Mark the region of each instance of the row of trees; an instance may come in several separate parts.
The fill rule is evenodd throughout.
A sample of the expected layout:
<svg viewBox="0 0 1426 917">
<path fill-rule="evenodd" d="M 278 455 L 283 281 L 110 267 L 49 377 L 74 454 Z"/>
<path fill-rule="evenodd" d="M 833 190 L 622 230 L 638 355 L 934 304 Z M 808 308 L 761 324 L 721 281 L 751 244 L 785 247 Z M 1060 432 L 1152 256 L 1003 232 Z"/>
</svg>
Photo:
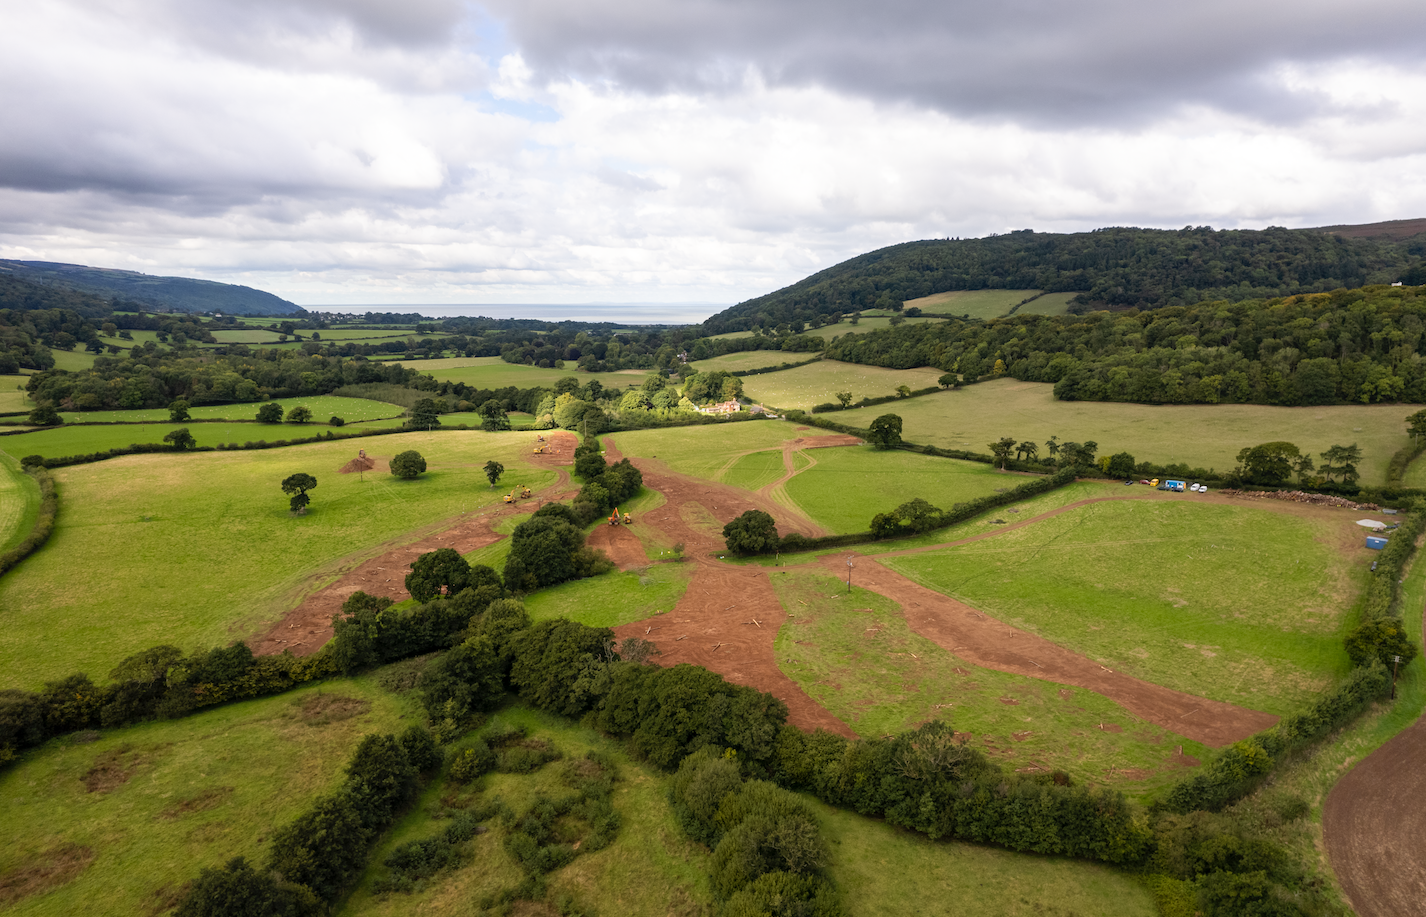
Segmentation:
<svg viewBox="0 0 1426 917">
<path fill-rule="evenodd" d="M 1360 476 L 1356 466 L 1362 460 L 1362 450 L 1355 442 L 1349 446 L 1335 445 L 1319 454 L 1322 464 L 1315 464 L 1310 454 L 1302 453 L 1297 446 L 1289 442 L 1277 441 L 1244 448 L 1238 453 L 1235 476 L 1248 483 L 1270 486 L 1285 484 L 1294 473 L 1302 485 L 1319 485 L 1339 479 L 1344 484 L 1355 484 Z"/>
</svg>

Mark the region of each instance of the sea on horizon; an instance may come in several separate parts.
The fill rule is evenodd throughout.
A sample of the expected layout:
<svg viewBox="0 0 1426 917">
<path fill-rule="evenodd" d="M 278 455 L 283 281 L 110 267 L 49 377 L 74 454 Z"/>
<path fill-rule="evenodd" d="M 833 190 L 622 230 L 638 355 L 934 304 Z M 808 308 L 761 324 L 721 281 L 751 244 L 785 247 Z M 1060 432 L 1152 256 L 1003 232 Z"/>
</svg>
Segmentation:
<svg viewBox="0 0 1426 917">
<path fill-rule="evenodd" d="M 358 314 L 367 313 L 407 313 L 435 319 L 465 316 L 482 316 L 499 319 L 511 318 L 550 321 L 588 321 L 638 325 L 651 324 L 696 324 L 728 307 L 725 303 L 597 303 L 575 304 L 527 304 L 486 303 L 482 304 L 301 304 L 307 311 Z"/>
</svg>

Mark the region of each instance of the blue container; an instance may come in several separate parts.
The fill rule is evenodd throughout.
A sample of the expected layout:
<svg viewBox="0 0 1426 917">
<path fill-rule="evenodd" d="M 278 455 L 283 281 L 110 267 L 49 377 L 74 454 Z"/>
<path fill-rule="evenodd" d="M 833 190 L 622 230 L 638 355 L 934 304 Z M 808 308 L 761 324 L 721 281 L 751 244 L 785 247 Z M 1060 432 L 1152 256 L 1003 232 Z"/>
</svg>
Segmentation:
<svg viewBox="0 0 1426 917">
<path fill-rule="evenodd" d="M 1383 550 L 1387 545 L 1388 539 L 1384 537 L 1374 536 L 1366 536 L 1366 548 L 1374 550 Z"/>
</svg>

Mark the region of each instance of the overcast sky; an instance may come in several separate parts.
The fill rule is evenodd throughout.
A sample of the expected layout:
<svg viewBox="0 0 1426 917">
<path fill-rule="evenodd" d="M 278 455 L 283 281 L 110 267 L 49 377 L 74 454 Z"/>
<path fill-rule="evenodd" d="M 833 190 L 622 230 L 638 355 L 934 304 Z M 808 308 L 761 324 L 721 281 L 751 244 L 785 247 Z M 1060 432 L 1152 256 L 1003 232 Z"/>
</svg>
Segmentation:
<svg viewBox="0 0 1426 917">
<path fill-rule="evenodd" d="M 1079 0 L 482 0 L 0 0 L 0 257 L 64 261 L 250 284 L 301 303 L 734 302 L 772 290 L 857 253 L 903 240 L 1021 230 L 1073 231 L 1111 225 L 1310 226 L 1426 216 L 1426 4 L 1416 0 Z"/>
</svg>

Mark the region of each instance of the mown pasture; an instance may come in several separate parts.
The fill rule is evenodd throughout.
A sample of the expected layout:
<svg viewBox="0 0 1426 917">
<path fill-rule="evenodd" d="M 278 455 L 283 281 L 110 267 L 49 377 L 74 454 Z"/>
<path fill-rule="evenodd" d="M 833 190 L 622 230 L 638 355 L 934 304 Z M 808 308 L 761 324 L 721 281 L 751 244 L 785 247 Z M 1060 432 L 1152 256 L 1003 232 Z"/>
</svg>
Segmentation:
<svg viewBox="0 0 1426 917">
<path fill-rule="evenodd" d="M 820 403 L 837 403 L 836 392 L 851 392 L 853 403 L 865 397 L 885 397 L 895 395 L 898 386 L 905 385 L 914 390 L 936 386 L 942 372 L 933 368 L 897 370 L 825 360 L 788 370 L 744 378 L 744 390 L 747 397 L 770 407 L 807 410 Z M 861 410 L 877 412 L 872 417 L 895 410 L 897 406 L 888 404 Z M 835 419 L 843 419 L 839 413 Z"/>
<path fill-rule="evenodd" d="M 875 450 L 867 445 L 809 450 L 802 454 L 816 464 L 790 478 L 784 486 L 788 496 L 811 518 L 833 534 L 868 530 L 873 515 L 887 512 L 916 497 L 943 509 L 1025 483 L 1026 477 L 998 472 L 989 464 L 930 457 L 912 453 Z"/>
<path fill-rule="evenodd" d="M 722 371 L 729 372 L 758 370 L 782 365 L 786 363 L 804 363 L 814 361 L 818 355 L 814 353 L 800 353 L 777 350 L 758 350 L 732 353 L 703 360 L 693 361 L 690 365 L 700 372 Z"/>
<path fill-rule="evenodd" d="M 1112 501 L 1071 508 L 1056 516 L 982 540 L 930 552 L 880 557 L 880 562 L 918 582 L 1124 673 L 1185 692 L 1280 715 L 1296 710 L 1350 667 L 1340 640 L 1350 606 L 1360 592 L 1369 558 L 1348 511 L 1316 510 L 1302 514 L 1252 505 L 1196 502 L 1191 495 L 1157 499 Z"/>
<path fill-rule="evenodd" d="M 671 611 L 686 591 L 693 573 L 692 564 L 662 563 L 635 571 L 615 571 L 596 577 L 568 582 L 533 593 L 526 598 L 526 606 L 533 620 L 564 618 L 594 627 L 615 627 Z"/>
<path fill-rule="evenodd" d="M 264 441 L 269 442 L 325 435 L 329 430 L 335 436 L 373 429 L 388 429 L 402 427 L 405 418 L 390 417 L 382 420 L 356 422 L 337 428 L 330 427 L 325 419 L 306 424 L 202 423 L 77 424 L 35 429 L 28 432 L 0 436 L 0 449 L 17 458 L 35 454 L 48 458 L 87 454 L 138 444 L 163 445 L 164 436 L 176 429 L 187 428 L 198 446 L 203 447 Z"/>
<path fill-rule="evenodd" d="M 86 372 L 92 369 L 96 355 L 87 351 L 81 350 L 68 351 L 56 349 L 51 351 L 56 363 L 53 368 L 73 372 Z"/>
<path fill-rule="evenodd" d="M 29 376 L 18 375 L 0 375 L 0 414 L 18 412 L 31 410 L 34 406 L 24 391 Z"/>
<path fill-rule="evenodd" d="M 192 651 L 246 638 L 284 614 L 308 592 L 327 584 L 342 565 L 392 540 L 415 538 L 421 528 L 494 503 L 501 492 L 490 489 L 481 466 L 491 458 L 507 466 L 506 475 L 537 490 L 555 481 L 555 472 L 529 464 L 528 433 L 423 432 L 256 451 L 128 456 L 54 471 L 63 508 L 48 544 L 0 579 L 0 607 L 7 609 L 7 625 L 0 637 L 0 665 L 12 686 L 26 687 L 79 670 L 100 678 L 127 655 L 164 642 Z M 361 449 L 381 460 L 412 448 L 428 459 L 429 471 L 416 480 L 399 480 L 386 473 L 337 474 Z M 279 482 L 295 472 L 312 473 L 318 480 L 308 516 L 292 517 Z"/>
<path fill-rule="evenodd" d="M 339 416 L 345 421 L 362 421 L 393 417 L 405 412 L 401 406 L 363 398 L 322 395 L 275 399 L 271 402 L 252 402 L 190 406 L 189 416 L 197 421 L 218 419 L 252 421 L 264 403 L 278 403 L 285 412 L 300 406 L 308 408 L 312 414 L 312 425 L 325 425 L 332 416 Z M 168 408 L 160 408 L 106 411 L 60 411 L 65 423 L 109 423 L 168 422 L 170 415 Z"/>
<path fill-rule="evenodd" d="M 852 334 L 861 334 L 892 327 L 892 313 L 869 315 L 864 313 L 855 325 L 845 318 L 841 323 L 825 325 L 817 328 L 807 327 L 805 334 L 829 340 L 834 337 Z M 942 320 L 937 317 L 903 317 L 902 321 L 906 323 L 919 323 Z"/>
<path fill-rule="evenodd" d="M 1029 290 L 985 289 L 945 292 L 905 301 L 902 308 L 915 307 L 928 314 L 960 317 L 965 316 L 975 319 L 988 320 L 1004 316 L 1013 308 L 1025 300 L 1037 295 L 1040 291 Z"/>
<path fill-rule="evenodd" d="M 1404 419 L 1421 408 L 1403 404 L 1303 407 L 1280 407 L 1257 405 L 1154 405 L 1054 400 L 1051 385 L 1002 379 L 898 402 L 825 415 L 832 420 L 864 428 L 879 415 L 892 412 L 903 418 L 905 440 L 947 448 L 988 452 L 988 444 L 1006 436 L 1038 442 L 1042 459 L 1048 456 L 1044 444 L 1053 435 L 1061 441 L 1096 441 L 1101 456 L 1126 451 L 1142 462 L 1175 463 L 1223 472 L 1233 469 L 1239 450 L 1265 442 L 1288 441 L 1314 456 L 1335 444 L 1360 446 L 1365 454 L 1359 469 L 1364 484 L 1383 484 L 1389 457 L 1409 442 Z M 765 377 L 770 380 L 806 370 L 798 369 Z M 814 366 L 829 368 L 847 364 L 823 361 Z M 851 386 L 854 376 L 848 372 L 842 381 Z M 827 381 L 829 391 L 839 380 Z"/>
<path fill-rule="evenodd" d="M 624 456 L 655 458 L 676 472 L 709 480 L 724 480 L 743 456 L 750 453 L 781 449 L 784 443 L 797 438 L 834 435 L 818 428 L 799 428 L 785 421 L 760 420 L 711 425 L 622 432 L 605 436 L 606 442 L 611 440 Z"/>
<path fill-rule="evenodd" d="M 603 373 L 588 373 L 577 371 L 572 364 L 563 369 L 546 369 L 534 366 L 506 363 L 498 357 L 458 357 L 422 360 L 399 360 L 401 365 L 432 376 L 439 381 L 460 382 L 475 388 L 497 389 L 512 386 L 517 388 L 552 387 L 560 378 L 571 377 L 578 379 L 581 385 L 587 385 L 590 380 L 598 380 L 604 387 L 618 390 L 640 385 L 648 375 L 647 371 L 631 370 Z"/>
<path fill-rule="evenodd" d="M 1064 769 L 1079 782 L 1110 786 L 1135 796 L 1174 781 L 1182 772 L 1173 763 L 1180 745 L 1186 755 L 1202 759 L 1210 752 L 1204 746 L 1142 720 L 1119 705 L 1091 691 L 978 667 L 911 631 L 898 603 L 855 584 L 849 594 L 841 581 L 821 573 L 773 572 L 769 576 L 789 617 L 776 637 L 778 667 L 824 707 L 865 737 L 900 733 L 934 718 L 951 724 L 988 757 L 1009 769 L 1042 772 Z"/>
<path fill-rule="evenodd" d="M 343 769 L 363 734 L 404 731 L 417 713 L 414 695 L 399 696 L 379 687 L 376 675 L 304 687 L 281 695 L 219 707 L 181 719 L 55 739 L 0 772 L 0 805 L 7 814 L 6 843 L 0 846 L 0 875 L 65 859 L 66 849 L 78 872 L 59 886 L 8 902 L 7 914 L 44 917 L 156 914 L 168 911 L 185 885 L 205 867 L 215 867 L 240 854 L 261 865 L 272 833 L 341 782 Z"/>
<path fill-rule="evenodd" d="M 33 478 L 22 472 L 17 460 L 0 451 L 0 553 L 7 551 L 26 538 L 37 521 L 40 502 L 39 487 Z"/>
</svg>

